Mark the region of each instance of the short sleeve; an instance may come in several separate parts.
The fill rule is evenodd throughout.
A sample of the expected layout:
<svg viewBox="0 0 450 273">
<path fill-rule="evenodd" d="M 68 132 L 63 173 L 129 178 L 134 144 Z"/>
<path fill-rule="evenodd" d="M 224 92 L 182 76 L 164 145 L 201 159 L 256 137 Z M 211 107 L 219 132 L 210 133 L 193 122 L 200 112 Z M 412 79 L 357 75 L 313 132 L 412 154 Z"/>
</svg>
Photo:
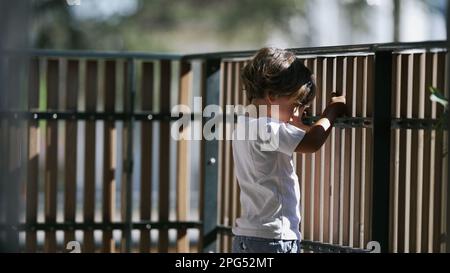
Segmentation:
<svg viewBox="0 0 450 273">
<path fill-rule="evenodd" d="M 267 151 L 277 151 L 290 156 L 294 153 L 296 149 L 299 144 L 303 139 L 305 135 L 305 131 L 288 123 L 268 122 L 268 132 L 270 136 L 270 140 L 265 142 L 263 149 Z"/>
</svg>

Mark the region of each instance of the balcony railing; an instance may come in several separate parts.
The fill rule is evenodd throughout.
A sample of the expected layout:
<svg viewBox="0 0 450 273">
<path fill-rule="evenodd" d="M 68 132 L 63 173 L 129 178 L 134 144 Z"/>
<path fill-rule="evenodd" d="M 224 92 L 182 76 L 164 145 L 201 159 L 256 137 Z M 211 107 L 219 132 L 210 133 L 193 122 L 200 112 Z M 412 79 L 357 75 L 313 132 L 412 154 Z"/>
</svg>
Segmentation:
<svg viewBox="0 0 450 273">
<path fill-rule="evenodd" d="M 189 132 L 199 135 L 208 118 L 196 117 L 206 105 L 247 105 L 239 77 L 240 71 L 254 52 L 230 52 L 189 55 L 34 50 L 27 52 L 27 69 L 23 70 L 22 99 L 3 100 L 1 114 L 1 141 L 11 143 L 4 165 L 13 181 L 20 181 L 23 189 L 14 196 L 9 196 L 21 215 L 18 224 L 2 224 L 2 233 L 23 252 L 63 252 L 69 241 L 80 241 L 83 252 L 229 252 L 231 245 L 230 227 L 240 215 L 239 190 L 235 175 L 230 140 L 175 141 L 171 137 L 171 126 L 176 119 L 170 113 L 175 104 L 190 105 L 193 122 Z M 318 93 L 306 122 L 312 122 L 324 109 L 334 90 L 346 95 L 350 117 L 339 120 L 322 150 L 312 155 L 295 155 L 295 162 L 300 180 L 302 199 L 302 231 L 305 251 L 363 251 L 371 240 L 379 242 L 383 251 L 398 252 L 445 252 L 445 243 L 442 238 L 447 235 L 448 186 L 448 132 L 435 127 L 445 110 L 429 99 L 428 87 L 434 86 L 448 95 L 446 42 L 419 43 L 381 44 L 299 49 L 294 50 L 317 77 Z M 2 56 L 0 66 L 11 72 L 22 54 L 10 52 Z M 202 97 L 201 109 L 194 109 L 194 97 Z"/>
</svg>

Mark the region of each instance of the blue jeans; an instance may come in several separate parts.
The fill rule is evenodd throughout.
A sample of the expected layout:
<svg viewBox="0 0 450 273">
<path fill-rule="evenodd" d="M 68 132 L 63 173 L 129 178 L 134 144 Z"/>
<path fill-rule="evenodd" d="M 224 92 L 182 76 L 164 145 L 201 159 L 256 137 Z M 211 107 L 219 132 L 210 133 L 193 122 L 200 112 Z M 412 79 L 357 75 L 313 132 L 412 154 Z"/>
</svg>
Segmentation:
<svg viewBox="0 0 450 273">
<path fill-rule="evenodd" d="M 286 240 L 268 239 L 252 237 L 236 236 L 233 238 L 232 251 L 234 253 L 300 253 L 300 242 L 297 240 Z"/>
</svg>

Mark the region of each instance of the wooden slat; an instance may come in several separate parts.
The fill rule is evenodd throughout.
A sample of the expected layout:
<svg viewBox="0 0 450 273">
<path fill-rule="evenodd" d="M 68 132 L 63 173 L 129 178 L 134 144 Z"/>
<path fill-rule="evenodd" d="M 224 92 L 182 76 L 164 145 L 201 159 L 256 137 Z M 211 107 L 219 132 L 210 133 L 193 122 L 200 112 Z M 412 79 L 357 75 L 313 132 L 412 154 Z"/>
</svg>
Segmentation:
<svg viewBox="0 0 450 273">
<path fill-rule="evenodd" d="M 410 178 L 411 176 L 410 197 L 411 202 L 410 205 L 410 235 L 409 239 L 410 243 L 410 252 L 416 252 L 416 232 L 417 228 L 416 224 L 418 200 L 417 199 L 418 183 L 417 170 L 419 169 L 418 162 L 418 148 L 419 150 L 418 136 L 419 130 L 411 130 L 411 171 Z M 412 77 L 410 80 L 412 83 L 411 113 L 411 118 L 418 118 L 419 109 L 420 75 L 420 54 L 411 54 L 413 68 L 412 69 Z"/>
<path fill-rule="evenodd" d="M 111 120 L 106 120 L 104 123 L 104 132 L 103 171 L 103 201 L 102 221 L 106 224 L 114 222 L 115 208 L 115 199 L 116 181 L 115 183 L 114 173 L 116 165 L 116 158 L 115 154 L 116 148 L 116 133 L 115 122 Z M 105 62 L 104 87 L 104 112 L 115 112 L 116 82 L 116 61 L 108 61 Z M 115 252 L 115 242 L 112 229 L 108 228 L 103 231 L 103 252 L 106 253 Z"/>
<path fill-rule="evenodd" d="M 153 124 L 150 122 L 141 122 L 141 168 L 140 189 L 141 187 L 140 196 L 140 217 L 141 221 L 151 221 L 152 203 L 152 159 L 153 149 L 152 145 L 153 139 Z M 142 111 L 153 111 L 154 81 L 154 64 L 150 62 L 146 62 L 142 64 L 142 75 L 141 98 L 142 103 L 141 106 Z M 150 232 L 149 230 L 142 230 L 140 236 L 140 252 L 145 253 L 150 252 L 151 243 Z"/>
<path fill-rule="evenodd" d="M 409 222 L 409 216 L 407 217 L 406 209 L 408 201 L 406 197 L 407 195 L 407 179 L 409 182 L 409 177 L 407 177 L 407 168 L 408 164 L 407 157 L 407 149 L 408 145 L 407 140 L 407 130 L 403 129 L 400 130 L 399 145 L 399 197 L 398 195 L 399 211 L 398 252 L 406 252 L 407 246 L 406 238 L 410 238 L 407 230 L 407 222 Z M 400 87 L 400 97 L 398 102 L 400 109 L 400 118 L 408 118 L 408 107 L 407 109 L 408 94 L 409 56 L 405 54 L 402 54 L 399 66 L 401 66 Z"/>
<path fill-rule="evenodd" d="M 160 123 L 160 144 L 159 167 L 160 171 L 159 188 L 159 222 L 168 222 L 169 218 L 170 200 L 169 201 L 170 193 L 170 138 L 170 123 L 165 121 Z M 160 71 L 161 75 L 160 86 L 160 111 L 164 113 L 170 113 L 170 97 L 171 67 L 171 62 L 166 60 L 160 61 Z M 159 244 L 158 248 L 160 253 L 168 253 L 169 249 L 169 244 L 168 229 L 164 228 L 159 230 Z"/>
<path fill-rule="evenodd" d="M 306 194 L 306 189 L 305 182 L 306 178 L 305 171 L 306 173 L 305 167 L 306 169 L 305 162 L 305 154 L 297 153 L 294 156 L 295 160 L 294 167 L 295 165 L 297 175 L 299 180 L 300 194 L 300 213 L 301 219 L 299 228 L 300 230 L 301 235 L 304 240 L 305 236 L 305 216 L 306 210 L 305 211 L 306 202 L 305 204 Z M 301 58 L 300 59 L 304 65 L 305 63 L 305 59 Z M 300 114 L 299 112 L 296 114 Z"/>
<path fill-rule="evenodd" d="M 95 215 L 95 181 L 96 159 L 95 147 L 96 145 L 96 122 L 92 120 L 87 120 L 85 123 L 85 139 L 84 162 L 84 193 L 83 218 L 85 223 L 93 223 Z M 98 61 L 86 61 L 85 92 L 85 110 L 88 112 L 95 112 L 97 109 L 98 83 Z M 92 230 L 84 230 L 83 248 L 83 252 L 91 253 L 95 251 L 94 238 L 94 234 Z"/>
<path fill-rule="evenodd" d="M 450 216 L 448 211 L 449 205 L 449 179 L 448 175 L 449 167 L 449 141 L 448 130 L 444 130 L 443 134 L 444 140 L 443 148 L 444 153 L 442 163 L 442 185 L 443 185 L 441 193 L 442 197 L 441 226 L 441 234 L 449 234 Z M 444 76 L 442 83 L 443 87 L 442 88 L 445 98 L 449 98 L 449 78 Z M 443 75 L 449 75 L 448 70 L 449 63 L 449 59 L 448 52 L 442 54 L 444 64 L 444 68 L 442 70 L 445 74 Z M 450 243 L 448 239 L 445 243 L 441 243 L 441 253 L 449 252 L 450 247 Z M 448 120 L 447 123 L 448 126 Z"/>
<path fill-rule="evenodd" d="M 358 220 L 355 220 L 355 207 L 356 203 L 355 198 L 357 198 L 355 193 L 357 180 L 356 173 L 356 129 L 351 127 L 350 132 L 350 167 L 350 190 L 349 195 L 350 197 L 349 202 L 350 206 L 349 215 L 349 246 L 353 247 L 355 238 L 355 222 Z M 356 56 L 353 60 L 353 69 L 348 71 L 353 74 L 351 85 L 350 92 L 347 96 L 347 100 L 351 109 L 351 116 L 356 116 L 357 98 L 357 84 L 358 80 L 357 76 L 358 70 L 358 59 Z"/>
<path fill-rule="evenodd" d="M 324 200 L 324 214 L 323 212 L 324 235 L 323 233 L 324 242 L 330 243 L 330 234 L 331 230 L 330 211 L 332 211 L 332 194 L 330 179 L 330 174 L 332 169 L 331 154 L 331 148 L 332 136 L 328 138 L 328 139 L 323 148 L 322 147 L 323 152 L 322 156 L 323 160 L 324 176 L 324 186 L 323 190 Z M 323 88 L 324 94 L 322 100 L 322 110 L 324 110 L 328 104 L 331 99 L 331 95 L 333 82 L 333 58 L 326 58 L 324 61 L 323 71 L 324 75 L 323 74 L 324 84 Z"/>
<path fill-rule="evenodd" d="M 245 94 L 243 84 L 240 76 L 244 67 L 245 67 L 246 63 L 247 62 L 240 62 L 238 71 L 237 84 L 239 88 L 240 100 L 240 104 L 244 106 L 248 106 L 248 102 Z M 239 186 L 237 186 L 237 192 L 236 199 L 237 204 L 236 209 L 236 219 L 240 217 L 241 217 L 241 210 L 240 193 L 241 191 Z"/>
<path fill-rule="evenodd" d="M 341 159 L 341 167 L 343 170 L 343 193 L 343 202 L 342 206 L 343 210 L 343 240 L 342 244 L 349 246 L 351 245 L 353 228 L 352 229 L 353 221 L 351 205 L 353 207 L 353 199 L 351 193 L 353 189 L 352 189 L 351 185 L 353 185 L 352 180 L 353 179 L 352 164 L 353 147 L 352 140 L 352 129 L 345 129 L 343 135 L 341 135 L 342 142 Z M 355 57 L 346 57 L 344 62 L 345 80 L 344 89 L 348 108 L 347 112 L 351 114 L 353 112 L 352 109 L 354 78 L 354 65 Z"/>
<path fill-rule="evenodd" d="M 317 153 L 319 163 L 318 170 L 318 186 L 319 184 L 318 190 L 319 202 L 315 209 L 319 211 L 319 241 L 324 242 L 325 229 L 324 216 L 326 208 L 325 203 L 325 146 Z M 317 102 L 317 108 L 319 112 L 323 112 L 323 110 L 326 105 L 326 67 L 326 59 L 321 59 L 321 57 L 318 61 L 317 74 L 316 73 L 318 89 L 320 94 L 319 94 Z"/>
<path fill-rule="evenodd" d="M 122 158 L 119 159 L 122 166 L 121 180 L 121 184 L 120 188 L 121 192 L 121 221 L 128 226 L 122 231 L 121 238 L 121 253 L 125 253 L 131 251 L 131 243 L 127 241 L 132 239 L 129 233 L 130 221 L 132 221 L 132 213 L 133 207 L 132 196 L 132 181 L 130 181 L 131 175 L 127 172 L 132 171 L 127 169 L 129 167 L 128 163 L 132 161 L 132 155 L 130 159 L 130 139 L 132 136 L 131 122 L 128 120 L 123 122 L 122 132 L 121 130 L 122 138 Z M 127 60 L 120 63 L 120 68 L 122 68 L 121 74 L 123 87 L 120 91 L 120 95 L 123 99 L 123 112 L 127 113 L 131 113 L 132 109 L 131 102 L 131 85 L 133 79 L 130 79 L 130 72 L 132 72 L 134 68 L 134 63 Z M 130 249 L 128 250 L 129 245 Z"/>
<path fill-rule="evenodd" d="M 39 130 L 39 123 L 35 120 L 30 120 L 28 123 L 28 143 L 27 156 L 28 160 L 27 167 L 26 202 L 26 224 L 33 224 L 37 223 L 38 199 L 38 164 L 39 148 L 38 144 Z M 28 110 L 39 109 L 39 59 L 32 59 L 30 62 L 28 92 Z M 36 231 L 27 230 L 26 235 L 25 251 L 30 253 L 37 252 Z"/>
<path fill-rule="evenodd" d="M 76 184 L 77 170 L 76 166 L 77 158 L 77 133 L 77 121 L 71 120 L 66 121 L 65 136 L 65 184 L 64 213 L 64 222 L 75 223 L 76 203 Z M 67 64 L 67 81 L 66 104 L 66 111 L 77 111 L 78 105 L 79 71 L 79 61 L 75 60 L 69 60 Z M 73 230 L 65 231 L 64 245 L 71 241 L 75 241 L 75 233 Z"/>
<path fill-rule="evenodd" d="M 219 160 L 218 169 L 218 181 L 219 185 L 218 186 L 220 190 L 218 193 L 218 207 L 219 213 L 218 218 L 219 224 L 223 225 L 223 218 L 225 214 L 224 212 L 225 206 L 225 201 L 224 197 L 225 189 L 226 184 L 224 179 L 225 175 L 225 163 L 226 165 L 225 156 L 225 144 L 224 146 L 225 141 L 219 141 L 218 146 L 218 156 Z M 220 68 L 221 73 L 220 78 L 220 94 L 219 103 L 222 109 L 224 109 L 226 102 L 227 77 L 226 63 L 222 62 L 221 61 Z M 224 235 L 220 234 L 218 235 L 219 245 L 219 249 L 223 252 Z M 223 140 L 225 137 L 225 130 L 223 130 L 221 136 Z"/>
<path fill-rule="evenodd" d="M 314 194 L 315 190 L 314 184 L 315 166 L 315 154 L 308 154 L 306 157 L 305 171 L 306 175 L 305 180 L 305 191 L 307 192 L 305 200 L 305 239 L 310 240 L 314 240 L 314 206 L 315 198 Z M 305 65 L 315 74 L 315 59 L 305 59 Z M 310 112 L 312 116 L 316 115 L 316 108 L 317 95 L 315 99 L 312 103 Z M 319 92 L 319 90 L 316 91 Z"/>
<path fill-rule="evenodd" d="M 224 197 L 222 201 L 224 205 L 224 213 L 222 216 L 223 221 L 223 225 L 228 226 L 230 225 L 230 221 L 229 217 L 231 208 L 231 202 L 232 190 L 230 185 L 233 178 L 232 154 L 232 150 L 231 143 L 228 139 L 232 124 L 228 124 L 228 122 L 224 125 L 225 131 L 225 136 L 224 153 L 225 157 L 224 180 Z M 233 88 L 234 84 L 233 73 L 233 66 L 231 62 L 226 62 L 227 75 L 226 79 L 227 83 L 227 88 L 225 89 L 226 95 L 226 105 L 231 105 L 233 100 Z M 222 251 L 228 251 L 230 244 L 230 239 L 228 235 L 225 235 L 224 238 Z"/>
<path fill-rule="evenodd" d="M 435 220 L 434 226 L 435 228 L 434 237 L 434 252 L 445 252 L 445 245 L 441 239 L 441 234 L 445 234 L 445 213 L 446 203 L 445 205 L 446 197 L 446 183 L 449 183 L 445 180 L 445 176 L 444 174 L 447 169 L 443 155 L 446 148 L 444 140 L 444 133 L 441 129 L 436 132 L 435 177 L 436 182 L 434 220 Z M 444 93 L 445 92 L 446 70 L 446 53 L 442 52 L 437 53 L 436 75 L 436 87 Z M 444 109 L 441 105 L 436 105 L 436 116 L 438 119 L 442 117 Z"/>
<path fill-rule="evenodd" d="M 417 146 L 416 173 L 416 204 L 415 231 L 415 250 L 418 254 L 422 252 L 422 238 L 423 230 L 422 232 L 423 206 L 423 197 L 424 181 L 423 177 L 424 169 L 424 130 L 418 130 L 417 135 Z M 415 108 L 417 113 L 416 117 L 421 119 L 425 119 L 425 97 L 426 93 L 425 80 L 425 54 L 417 54 L 417 59 L 416 64 L 418 64 L 418 67 L 416 67 L 416 77 L 418 73 L 418 77 L 419 83 L 415 90 L 415 91 L 419 92 L 414 96 L 418 98 L 417 103 L 417 108 Z"/>
<path fill-rule="evenodd" d="M 232 149 L 231 151 L 231 155 L 230 162 L 233 166 L 232 171 L 232 179 L 230 182 L 230 203 L 229 222 L 229 226 L 233 226 L 236 220 L 237 216 L 237 210 L 239 201 L 238 192 L 239 186 L 238 188 L 236 173 L 234 163 Z M 239 77 L 240 79 L 240 66 L 239 62 L 233 62 L 233 83 L 234 83 L 232 92 L 233 96 L 231 104 L 237 107 L 239 104 L 240 95 L 241 91 Z M 229 243 L 229 252 L 231 252 L 232 240 L 232 236 L 230 236 Z M 234 129 L 234 123 L 232 126 L 231 137 Z M 230 144 L 230 150 L 232 148 Z M 231 140 L 230 143 L 231 144 Z"/>
<path fill-rule="evenodd" d="M 371 150 L 371 142 L 369 137 L 371 137 L 370 129 L 362 129 L 361 156 L 361 196 L 360 215 L 361 237 L 359 243 L 360 247 L 365 247 L 370 240 L 369 220 L 370 218 L 370 206 L 371 184 L 370 182 L 371 172 L 370 168 L 372 155 Z M 364 59 L 364 78 L 362 100 L 362 111 L 361 116 L 365 118 L 372 116 L 372 109 L 370 106 L 373 96 L 372 97 L 373 91 L 372 87 L 373 85 L 372 74 L 373 63 L 371 60 L 372 56 L 366 56 Z"/>
<path fill-rule="evenodd" d="M 404 251 L 408 254 L 411 250 L 411 218 L 412 210 L 411 206 L 412 204 L 411 202 L 412 186 L 413 188 L 411 171 L 412 169 L 412 148 L 413 134 L 411 129 L 406 129 L 406 148 L 405 189 L 405 220 Z M 414 74 L 414 55 L 408 55 L 408 73 L 407 92 L 407 96 L 406 100 L 403 100 L 402 103 L 406 103 L 406 118 L 413 118 L 413 106 L 414 80 L 413 82 Z"/>
<path fill-rule="evenodd" d="M 373 186 L 372 175 L 372 167 L 373 149 L 372 140 L 373 138 L 372 133 L 372 129 L 362 129 L 366 133 L 366 137 L 365 162 L 365 189 L 361 191 L 363 191 L 365 195 L 364 200 L 364 209 L 365 213 L 364 218 L 364 231 L 365 229 L 364 238 L 364 247 L 371 239 L 372 229 L 371 231 L 372 223 L 372 190 Z M 365 108 L 363 111 L 363 115 L 366 117 L 372 117 L 373 112 L 374 90 L 374 56 L 372 55 L 367 57 L 366 84 L 367 88 L 366 95 L 366 101 L 364 102 Z"/>
<path fill-rule="evenodd" d="M 341 164 L 340 159 L 341 161 L 341 129 L 334 128 L 332 132 L 332 148 L 331 146 L 332 153 L 331 160 L 335 163 L 332 164 L 334 171 L 331 176 L 332 178 L 330 182 L 333 186 L 333 209 L 330 213 L 330 223 L 332 223 L 332 229 L 333 229 L 331 241 L 334 245 L 339 243 L 340 205 L 340 190 L 341 182 L 340 184 L 341 167 L 340 169 Z M 334 77 L 333 90 L 339 94 L 343 94 L 343 57 L 336 57 L 334 63 Z"/>
<path fill-rule="evenodd" d="M 45 172 L 45 223 L 50 224 L 56 223 L 57 200 L 57 166 L 58 162 L 57 157 L 57 138 L 58 134 L 57 129 L 57 121 L 53 120 L 48 120 L 46 123 L 46 149 Z M 47 110 L 57 110 L 58 106 L 59 64 L 59 60 L 48 60 L 47 65 Z M 56 252 L 56 234 L 54 230 L 49 230 L 45 232 L 44 252 Z"/>
<path fill-rule="evenodd" d="M 430 180 L 429 202 L 429 206 L 428 235 L 428 252 L 433 253 L 434 251 L 434 238 L 435 230 L 434 225 L 435 221 L 434 217 L 435 199 L 435 192 L 436 186 L 435 171 L 436 137 L 436 131 L 432 129 L 431 133 L 430 154 L 430 158 L 429 163 L 430 169 L 429 182 Z M 431 65 L 430 69 L 432 72 L 432 86 L 437 86 L 437 55 L 435 52 L 431 57 Z M 436 117 L 436 102 L 431 102 L 430 111 L 430 117 L 435 120 Z"/>
<path fill-rule="evenodd" d="M 177 163 L 177 221 L 188 221 L 190 184 L 189 175 L 190 158 L 189 143 L 189 137 L 188 133 L 190 132 L 189 128 L 183 128 L 183 132 L 179 133 L 185 138 L 177 143 L 178 154 Z M 191 96 L 191 88 L 192 72 L 190 63 L 185 62 L 181 62 L 180 67 L 180 78 L 179 101 L 179 105 L 190 105 Z M 177 253 L 185 253 L 190 252 L 189 245 L 189 239 L 187 233 L 187 229 L 178 229 L 177 234 Z"/>
<path fill-rule="evenodd" d="M 431 241 L 430 237 L 430 233 L 432 233 L 432 227 L 430 231 L 429 224 L 432 211 L 430 213 L 430 193 L 434 184 L 434 182 L 430 178 L 432 169 L 430 164 L 431 160 L 432 132 L 431 130 L 424 130 L 423 142 L 424 144 L 423 173 L 422 180 L 424 184 L 423 187 L 423 216 L 421 224 L 422 226 L 422 239 L 421 250 L 428 253 L 432 251 L 432 247 L 428 247 Z M 433 59 L 433 53 L 425 53 L 422 65 L 424 70 L 422 73 L 424 74 L 423 79 L 424 82 L 421 83 L 425 97 L 424 104 L 424 117 L 431 120 L 431 100 L 425 95 L 429 93 L 428 88 L 432 85 Z"/>
<path fill-rule="evenodd" d="M 314 240 L 317 241 L 323 242 L 323 221 L 321 222 L 322 217 L 323 219 L 323 192 L 323 182 L 321 174 L 322 158 L 322 150 L 315 153 L 315 158 L 316 164 L 313 165 L 315 170 L 314 169 L 315 175 L 312 176 L 314 181 L 314 193 L 315 197 L 313 206 L 314 212 Z M 323 85 L 323 58 L 317 58 L 314 62 L 315 65 L 314 70 L 314 74 L 316 75 L 317 87 L 317 95 L 315 103 L 315 115 L 320 115 L 322 112 L 322 97 L 324 96 Z"/>
<path fill-rule="evenodd" d="M 355 143 L 354 141 L 355 149 L 355 156 L 354 175 L 355 179 L 354 198 L 354 235 L 353 245 L 356 247 L 363 247 L 360 243 L 361 234 L 362 230 L 361 227 L 362 223 L 361 218 L 361 196 L 364 192 L 361 192 L 361 185 L 364 180 L 361 167 L 362 165 L 362 150 L 366 148 L 365 146 L 362 146 L 362 141 L 363 137 L 361 128 L 355 128 Z M 364 84 L 364 57 L 357 57 L 355 63 L 355 77 L 356 83 L 354 91 L 354 100 L 356 103 L 354 110 L 355 110 L 355 117 L 362 117 L 363 100 Z"/>
<path fill-rule="evenodd" d="M 394 129 L 394 139 L 392 147 L 393 151 L 393 163 L 394 167 L 392 172 L 393 180 L 391 199 L 392 209 L 391 217 L 392 221 L 392 238 L 391 236 L 392 244 L 391 252 L 397 253 L 399 249 L 399 241 L 401 236 L 399 236 L 400 222 L 400 182 L 400 147 L 401 149 L 400 141 L 401 131 L 398 129 Z M 395 118 L 400 118 L 401 116 L 402 81 L 402 74 L 403 67 L 401 54 L 396 54 L 394 58 L 393 71 L 395 74 L 393 83 L 395 92 L 393 99 L 393 108 L 392 112 Z"/>
</svg>

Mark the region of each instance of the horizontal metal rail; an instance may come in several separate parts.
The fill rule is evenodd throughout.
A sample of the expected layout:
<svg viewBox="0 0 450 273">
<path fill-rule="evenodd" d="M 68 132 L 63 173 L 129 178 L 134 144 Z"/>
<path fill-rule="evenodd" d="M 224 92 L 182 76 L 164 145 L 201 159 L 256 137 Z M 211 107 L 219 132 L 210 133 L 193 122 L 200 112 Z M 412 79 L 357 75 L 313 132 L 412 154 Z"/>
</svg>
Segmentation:
<svg viewBox="0 0 450 273">
<path fill-rule="evenodd" d="M 211 53 L 189 54 L 150 53 L 140 52 L 123 52 L 117 51 L 103 52 L 80 50 L 58 50 L 36 49 L 31 49 L 27 50 L 10 50 L 0 52 L 0 55 L 17 55 L 54 58 L 76 58 L 99 59 L 115 59 L 119 58 L 128 59 L 159 60 L 194 60 L 201 59 L 205 60 L 212 59 L 235 58 L 246 58 L 254 55 L 257 51 L 240 51 L 218 52 Z M 397 43 L 375 44 L 348 45 L 338 46 L 313 47 L 309 48 L 292 48 L 291 50 L 300 55 L 343 54 L 366 52 L 367 53 L 379 51 L 397 51 L 422 49 L 429 50 L 439 48 L 447 48 L 446 41 L 427 41 L 425 42 Z"/>
<path fill-rule="evenodd" d="M 35 120 L 97 120 L 120 121 L 128 120 L 132 117 L 137 121 L 145 121 L 149 122 L 156 121 L 177 121 L 181 118 L 169 113 L 145 112 L 134 113 L 136 114 L 105 112 L 68 112 L 60 111 L 42 112 L 4 111 L 0 113 L 0 118 Z M 442 125 L 442 130 L 448 130 L 447 124 L 443 123 L 439 120 L 435 119 L 392 119 L 391 129 L 423 129 L 432 130 L 437 129 L 437 125 Z M 372 128 L 373 122 L 371 118 L 364 118 L 354 117 L 352 118 L 340 118 L 336 120 L 335 127 L 340 128 Z M 303 119 L 304 124 L 311 125 L 318 121 L 321 117 L 307 117 Z M 201 114 L 187 113 L 187 115 L 191 115 L 191 120 L 202 120 L 203 116 Z M 235 115 L 230 119 L 234 119 L 235 123 L 237 120 L 237 116 Z M 228 115 L 222 115 L 225 122 Z M 184 113 L 179 116 L 185 115 Z"/>
<path fill-rule="evenodd" d="M 122 222 L 100 223 L 77 222 L 75 223 L 66 222 L 62 223 L 41 223 L 29 224 L 7 225 L 0 225 L 0 230 L 30 231 L 46 231 L 69 230 L 125 230 L 129 227 L 129 223 Z M 202 222 L 192 222 L 188 221 L 186 222 L 177 221 L 171 222 L 161 222 L 141 221 L 131 223 L 131 229 L 137 230 L 180 229 L 200 229 L 202 225 Z"/>
</svg>

